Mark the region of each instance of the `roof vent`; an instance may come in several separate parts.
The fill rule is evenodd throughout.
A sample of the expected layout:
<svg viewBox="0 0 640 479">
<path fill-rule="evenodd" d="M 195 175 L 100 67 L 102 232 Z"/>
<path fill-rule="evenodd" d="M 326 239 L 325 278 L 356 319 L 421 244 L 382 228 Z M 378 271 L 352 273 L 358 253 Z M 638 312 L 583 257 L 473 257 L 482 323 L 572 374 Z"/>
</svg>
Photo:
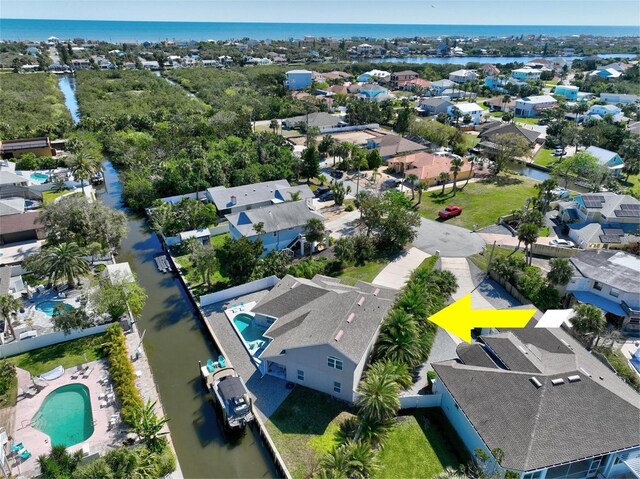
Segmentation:
<svg viewBox="0 0 640 479">
<path fill-rule="evenodd" d="M 584 375 L 585 374 L 587 377 L 591 377 L 591 375 L 588 371 L 581 367 L 580 369 Z"/>
<path fill-rule="evenodd" d="M 531 377 L 530 380 L 530 381 L 536 388 L 540 388 L 542 385 L 540 381 L 535 377 Z"/>
<path fill-rule="evenodd" d="M 362 306 L 365 300 L 364 296 L 360 298 L 357 304 L 359 305 L 357 306 Z"/>
<path fill-rule="evenodd" d="M 519 345 L 517 345 L 517 346 L 522 353 L 524 354 L 528 354 L 528 352 L 523 346 Z"/>
<path fill-rule="evenodd" d="M 379 288 L 376 288 L 373 293 L 373 296 L 377 296 L 379 294 L 380 290 Z"/>
<path fill-rule="evenodd" d="M 350 314 L 347 319 L 347 323 L 351 323 L 355 317 L 355 313 L 350 313 Z"/>
<path fill-rule="evenodd" d="M 556 386 L 564 384 L 564 379 L 560 378 L 555 378 L 557 379 L 552 379 L 552 381 L 551 381 L 554 386 Z"/>
<path fill-rule="evenodd" d="M 344 333 L 343 329 L 342 331 L 341 329 L 336 335 L 334 339 L 336 340 L 334 341 L 339 341 L 342 337 Z"/>
<path fill-rule="evenodd" d="M 571 375 L 573 376 L 568 376 L 568 381 L 571 383 L 577 382 L 581 380 L 581 377 L 578 375 Z"/>
</svg>

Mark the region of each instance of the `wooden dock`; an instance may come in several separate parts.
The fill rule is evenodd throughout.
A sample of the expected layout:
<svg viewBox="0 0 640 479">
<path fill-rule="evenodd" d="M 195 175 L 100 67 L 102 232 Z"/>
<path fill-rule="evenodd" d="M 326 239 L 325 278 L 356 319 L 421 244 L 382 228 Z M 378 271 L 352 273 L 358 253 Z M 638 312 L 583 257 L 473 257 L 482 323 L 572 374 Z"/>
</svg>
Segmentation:
<svg viewBox="0 0 640 479">
<path fill-rule="evenodd" d="M 159 271 L 163 273 L 169 272 L 171 271 L 171 267 L 167 258 L 165 254 L 155 256 L 154 260 Z"/>
</svg>

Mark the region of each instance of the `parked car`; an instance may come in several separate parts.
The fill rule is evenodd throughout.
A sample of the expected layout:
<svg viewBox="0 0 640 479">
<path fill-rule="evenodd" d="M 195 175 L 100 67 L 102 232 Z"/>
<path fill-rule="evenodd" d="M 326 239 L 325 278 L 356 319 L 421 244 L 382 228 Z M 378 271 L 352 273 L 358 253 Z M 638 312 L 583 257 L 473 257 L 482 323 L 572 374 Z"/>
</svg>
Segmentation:
<svg viewBox="0 0 640 479">
<path fill-rule="evenodd" d="M 575 243 L 569 240 L 559 239 L 553 239 L 549 241 L 549 244 L 553 246 L 569 248 L 574 248 L 576 247 Z"/>
<path fill-rule="evenodd" d="M 568 198 L 570 196 L 570 192 L 568 189 L 559 187 L 552 190 L 551 189 L 551 193 L 555 198 L 562 199 Z"/>
<path fill-rule="evenodd" d="M 393 178 L 388 178 L 390 179 L 385 180 L 382 185 L 383 188 L 395 188 L 401 185 L 402 184 L 402 180 Z"/>
<path fill-rule="evenodd" d="M 318 197 L 319 201 L 323 202 L 328 201 L 330 201 L 334 199 L 333 191 L 329 190 Z"/>
<path fill-rule="evenodd" d="M 341 179 L 344 175 L 344 171 L 340 170 L 332 170 L 330 174 L 330 176 L 336 179 Z"/>
<path fill-rule="evenodd" d="M 564 149 L 560 148 L 556 148 L 553 153 L 554 156 L 562 156 L 566 154 L 566 152 Z"/>
<path fill-rule="evenodd" d="M 446 208 L 438 212 L 438 216 L 441 218 L 446 219 L 454 217 L 460 215 L 462 212 L 462 208 L 458 206 L 452 205 L 448 205 Z"/>
<path fill-rule="evenodd" d="M 317 198 L 321 197 L 323 195 L 332 189 L 328 186 L 321 186 L 317 188 L 314 193 Z"/>
</svg>

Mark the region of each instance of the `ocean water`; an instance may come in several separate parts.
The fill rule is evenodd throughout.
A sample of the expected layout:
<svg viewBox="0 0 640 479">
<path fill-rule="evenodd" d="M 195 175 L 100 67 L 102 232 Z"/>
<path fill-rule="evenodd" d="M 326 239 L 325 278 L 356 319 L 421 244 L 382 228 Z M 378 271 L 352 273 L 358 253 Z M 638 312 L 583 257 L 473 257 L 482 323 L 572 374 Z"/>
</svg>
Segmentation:
<svg viewBox="0 0 640 479">
<path fill-rule="evenodd" d="M 113 21 L 62 20 L 0 19 L 0 40 L 24 40 L 41 41 L 53 36 L 63 39 L 80 38 L 115 42 L 126 41 L 201 40 L 217 40 L 251 38 L 255 40 L 301 38 L 307 35 L 340 38 L 362 37 L 381 38 L 423 36 L 472 36 L 497 37 L 532 34 L 543 34 L 551 36 L 565 36 L 585 34 L 603 36 L 639 36 L 639 28 L 632 26 L 539 26 L 475 25 L 408 25 L 382 24 L 325 24 L 303 23 L 237 23 Z"/>
</svg>

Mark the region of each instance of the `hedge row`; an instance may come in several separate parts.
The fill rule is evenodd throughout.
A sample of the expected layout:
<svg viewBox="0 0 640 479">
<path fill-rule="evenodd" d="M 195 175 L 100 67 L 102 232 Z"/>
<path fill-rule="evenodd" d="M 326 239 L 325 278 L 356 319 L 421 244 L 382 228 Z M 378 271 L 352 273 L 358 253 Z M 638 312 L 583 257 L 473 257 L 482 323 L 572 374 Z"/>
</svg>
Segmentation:
<svg viewBox="0 0 640 479">
<path fill-rule="evenodd" d="M 123 332 L 119 325 L 113 324 L 107 328 L 105 336 L 106 342 L 105 346 L 108 360 L 109 372 L 115 385 L 115 392 L 121 404 L 121 417 L 123 421 L 129 424 L 133 423 L 135 411 L 144 404 L 135 383 L 135 374 L 133 366 L 129 358 L 125 337 Z"/>
</svg>

